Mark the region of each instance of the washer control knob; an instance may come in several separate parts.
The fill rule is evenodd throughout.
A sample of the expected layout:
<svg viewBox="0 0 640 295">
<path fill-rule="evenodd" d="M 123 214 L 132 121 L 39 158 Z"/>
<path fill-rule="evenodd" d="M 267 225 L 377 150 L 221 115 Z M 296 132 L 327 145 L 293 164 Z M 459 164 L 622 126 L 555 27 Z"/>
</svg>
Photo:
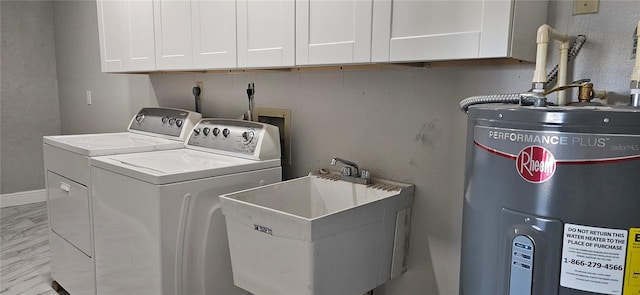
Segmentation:
<svg viewBox="0 0 640 295">
<path fill-rule="evenodd" d="M 181 120 L 176 120 L 176 126 L 178 127 L 182 127 L 183 123 L 183 121 Z"/>
<path fill-rule="evenodd" d="M 242 137 L 244 142 L 246 143 L 250 143 L 254 137 L 254 131 L 249 130 L 242 133 Z"/>
<path fill-rule="evenodd" d="M 230 130 L 226 128 L 224 128 L 222 132 L 224 137 L 228 137 L 230 133 Z"/>
<path fill-rule="evenodd" d="M 135 121 L 140 124 L 145 119 L 145 115 L 140 113 L 141 114 L 136 115 Z"/>
<path fill-rule="evenodd" d="M 169 117 L 163 117 L 161 120 L 163 124 L 167 123 L 169 121 Z"/>
<path fill-rule="evenodd" d="M 213 135 L 217 137 L 219 135 L 220 131 L 220 129 L 216 127 L 214 128 L 213 129 Z"/>
<path fill-rule="evenodd" d="M 174 125 L 174 124 L 176 121 L 176 119 L 174 118 L 172 118 L 168 120 L 169 124 L 170 125 Z"/>
<path fill-rule="evenodd" d="M 204 135 L 204 136 L 208 136 L 208 135 L 210 132 L 210 128 L 206 127 L 202 130 L 202 131 Z"/>
<path fill-rule="evenodd" d="M 200 133 L 200 128 L 195 128 L 193 131 L 193 132 L 197 137 Z"/>
</svg>

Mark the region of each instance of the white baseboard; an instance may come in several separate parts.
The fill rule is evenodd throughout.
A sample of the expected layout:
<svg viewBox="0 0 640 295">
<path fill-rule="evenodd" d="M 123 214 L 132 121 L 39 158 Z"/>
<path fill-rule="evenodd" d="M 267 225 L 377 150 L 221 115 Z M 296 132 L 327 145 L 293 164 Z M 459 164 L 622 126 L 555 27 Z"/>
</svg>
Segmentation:
<svg viewBox="0 0 640 295">
<path fill-rule="evenodd" d="M 40 190 L 26 191 L 7 194 L 0 194 L 0 208 L 27 204 L 46 201 L 46 192 L 45 188 Z"/>
</svg>

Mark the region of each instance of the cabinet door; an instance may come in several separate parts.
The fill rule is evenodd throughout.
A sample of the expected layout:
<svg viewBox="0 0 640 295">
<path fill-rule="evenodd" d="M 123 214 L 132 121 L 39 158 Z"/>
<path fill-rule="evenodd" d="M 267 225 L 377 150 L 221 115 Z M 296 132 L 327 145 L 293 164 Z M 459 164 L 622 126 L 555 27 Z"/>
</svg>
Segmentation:
<svg viewBox="0 0 640 295">
<path fill-rule="evenodd" d="M 421 1 L 411 0 L 375 0 L 374 5 L 372 56 L 372 61 L 396 61 L 441 60 L 475 58 L 480 57 L 481 43 L 481 36 L 486 35 L 492 37 L 491 45 L 500 43 L 505 52 L 508 40 L 510 13 L 512 1 L 508 0 Z M 490 47 L 489 43 L 484 43 L 483 46 Z"/>
<path fill-rule="evenodd" d="M 154 14 L 155 37 L 156 59 L 157 69 L 162 70 L 174 70 L 191 69 L 193 62 L 192 58 L 191 13 L 191 1 L 187 0 L 153 0 Z"/>
<path fill-rule="evenodd" d="M 268 67 L 291 66 L 295 64 L 294 42 L 295 36 L 295 2 L 291 0 L 238 0 L 237 9 L 238 67 Z"/>
<path fill-rule="evenodd" d="M 300 65 L 313 64 L 334 64 L 367 62 L 371 61 L 371 42 L 372 0 L 327 1 L 323 0 L 296 0 L 296 64 Z"/>
<path fill-rule="evenodd" d="M 227 68 L 233 68 L 237 66 L 236 53 L 236 0 L 217 0 L 215 1 L 191 1 L 191 7 L 193 46 L 193 68 L 198 69 Z"/>
<path fill-rule="evenodd" d="M 151 0 L 125 1 L 97 0 L 98 21 L 101 59 L 101 68 L 103 72 L 149 71 L 155 70 L 154 34 L 153 27 L 153 8 Z"/>
<path fill-rule="evenodd" d="M 126 16 L 124 12 L 125 2 L 120 1 L 96 0 L 99 35 L 101 67 L 102 72 L 119 72 L 124 71 L 128 68 L 127 59 L 125 56 L 126 40 Z"/>
<path fill-rule="evenodd" d="M 125 53 L 129 61 L 129 71 L 148 71 L 155 70 L 156 64 L 155 56 L 154 33 L 153 6 L 152 0 L 137 0 L 133 1 L 126 1 L 125 10 L 125 14 L 127 17 L 127 29 Z"/>
</svg>

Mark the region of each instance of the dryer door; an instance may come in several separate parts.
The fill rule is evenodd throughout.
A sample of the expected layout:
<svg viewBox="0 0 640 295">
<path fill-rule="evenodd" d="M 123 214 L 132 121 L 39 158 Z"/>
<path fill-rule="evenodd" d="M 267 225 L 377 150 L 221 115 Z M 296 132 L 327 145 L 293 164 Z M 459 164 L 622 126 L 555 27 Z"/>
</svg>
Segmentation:
<svg viewBox="0 0 640 295">
<path fill-rule="evenodd" d="M 91 234 L 89 208 L 89 200 L 88 191 L 86 187 L 69 179 L 49 171 L 47 171 L 47 195 L 49 207 L 50 221 L 51 230 L 86 254 L 90 258 L 92 255 L 90 238 Z"/>
</svg>

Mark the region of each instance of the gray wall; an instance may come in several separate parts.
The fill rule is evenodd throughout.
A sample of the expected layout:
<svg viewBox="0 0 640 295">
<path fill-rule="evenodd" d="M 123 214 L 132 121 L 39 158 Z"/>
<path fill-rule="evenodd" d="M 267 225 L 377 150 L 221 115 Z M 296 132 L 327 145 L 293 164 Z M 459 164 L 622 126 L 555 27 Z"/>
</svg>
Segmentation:
<svg viewBox="0 0 640 295">
<path fill-rule="evenodd" d="M 58 105 L 58 87 L 56 75 L 55 47 L 53 33 L 53 1 L 0 1 L 1 11 L 1 87 L 0 103 L 1 107 L 0 124 L 1 136 L 0 152 L 2 156 L 1 167 L 0 194 L 40 189 L 44 188 L 42 153 L 42 136 L 60 133 L 60 121 Z"/>
<path fill-rule="evenodd" d="M 109 74 L 101 73 L 100 64 L 97 13 L 95 1 L 59 1 L 55 0 L 54 5 L 57 72 L 60 102 L 60 110 L 62 134 L 71 134 L 125 131 L 132 116 L 143 106 L 156 106 L 148 75 L 137 75 Z M 92 104 L 88 105 L 86 99 L 86 91 L 92 91 Z"/>
<path fill-rule="evenodd" d="M 193 108 L 191 89 L 195 81 L 204 81 L 203 114 L 212 117 L 238 117 L 246 108 L 245 86 L 251 81 L 256 83 L 256 105 L 260 107 L 276 107 L 292 109 L 292 167 L 285 167 L 285 178 L 299 177 L 319 168 L 328 168 L 331 157 L 338 156 L 353 160 L 372 171 L 372 175 L 416 184 L 408 272 L 380 289 L 376 294 L 457 294 L 458 286 L 466 118 L 456 107 L 460 99 L 473 95 L 522 91 L 530 88 L 533 66 L 528 64 L 512 65 L 369 71 L 324 71 L 295 73 L 269 72 L 238 74 L 153 74 L 149 76 L 99 74 L 95 6 L 93 2 L 55 2 L 54 9 L 56 20 L 56 40 L 63 133 L 124 130 L 124 124 L 140 105 L 156 103 L 168 107 Z M 572 16 L 571 1 L 551 2 L 549 23 L 572 34 L 583 33 L 589 37 L 570 79 L 591 78 L 598 88 L 604 88 L 623 98 L 628 94 L 628 82 L 633 62 L 629 59 L 631 34 L 640 16 L 640 2 L 601 0 L 600 14 Z M 86 106 L 83 93 L 89 88 L 94 89 L 94 98 L 102 103 Z M 110 118 L 113 122 L 103 123 L 99 120 Z"/>
</svg>

